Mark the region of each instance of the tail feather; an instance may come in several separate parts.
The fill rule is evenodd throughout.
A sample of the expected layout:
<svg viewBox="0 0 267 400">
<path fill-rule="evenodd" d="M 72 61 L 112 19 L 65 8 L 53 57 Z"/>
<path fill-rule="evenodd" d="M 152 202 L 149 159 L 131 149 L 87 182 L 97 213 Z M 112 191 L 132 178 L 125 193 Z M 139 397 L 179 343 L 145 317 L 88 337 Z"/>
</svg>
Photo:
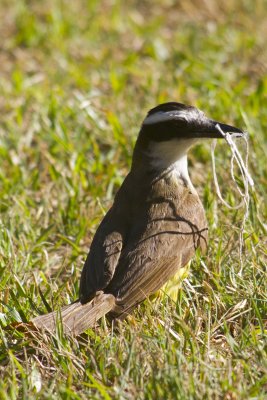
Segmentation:
<svg viewBox="0 0 267 400">
<path fill-rule="evenodd" d="M 52 312 L 35 318 L 31 321 L 38 329 L 44 329 L 51 332 L 55 332 L 57 324 L 57 321 L 61 320 L 64 333 L 76 336 L 80 334 L 90 327 L 94 326 L 97 321 L 114 307 L 115 303 L 115 297 L 110 294 L 105 294 L 102 292 L 98 292 L 93 300 L 85 304 L 78 302 L 73 303 L 62 308 L 61 310 Z"/>
</svg>

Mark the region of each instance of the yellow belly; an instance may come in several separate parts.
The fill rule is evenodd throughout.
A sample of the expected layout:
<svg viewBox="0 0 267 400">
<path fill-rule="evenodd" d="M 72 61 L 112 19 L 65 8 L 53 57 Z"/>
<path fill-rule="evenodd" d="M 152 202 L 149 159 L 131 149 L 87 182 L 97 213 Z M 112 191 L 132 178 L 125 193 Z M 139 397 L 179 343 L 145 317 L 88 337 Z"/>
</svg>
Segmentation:
<svg viewBox="0 0 267 400">
<path fill-rule="evenodd" d="M 189 273 L 190 267 L 190 261 L 187 265 L 179 269 L 172 279 L 171 279 L 158 291 L 152 295 L 150 297 L 151 300 L 155 300 L 154 299 L 163 297 L 166 294 L 172 299 L 176 302 L 177 298 L 177 294 L 178 290 L 181 286 L 182 281 L 186 278 L 187 278 Z"/>
</svg>

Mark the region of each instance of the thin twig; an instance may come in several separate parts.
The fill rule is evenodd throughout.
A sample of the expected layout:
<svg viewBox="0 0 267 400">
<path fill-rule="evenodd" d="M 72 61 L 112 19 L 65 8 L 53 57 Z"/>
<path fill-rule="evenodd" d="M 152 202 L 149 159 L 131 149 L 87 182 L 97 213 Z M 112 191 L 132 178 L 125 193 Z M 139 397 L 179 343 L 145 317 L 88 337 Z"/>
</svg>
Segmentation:
<svg viewBox="0 0 267 400">
<path fill-rule="evenodd" d="M 231 150 L 232 155 L 231 160 L 231 166 L 230 171 L 232 180 L 235 184 L 236 189 L 241 196 L 241 200 L 239 204 L 235 206 L 231 205 L 223 199 L 220 189 L 218 181 L 216 172 L 215 159 L 215 150 L 217 142 L 216 139 L 212 141 L 211 148 L 212 168 L 216 192 L 221 202 L 229 209 L 236 210 L 244 206 L 245 210 L 244 216 L 241 224 L 239 236 L 239 249 L 240 269 L 238 274 L 242 276 L 243 266 L 242 251 L 244 243 L 244 233 L 246 220 L 248 219 L 250 198 L 249 191 L 249 187 L 254 188 L 254 183 L 248 171 L 248 157 L 249 149 L 247 136 L 243 135 L 241 138 L 245 141 L 246 145 L 246 150 L 245 163 L 233 139 L 238 135 L 223 132 L 217 123 L 216 128 L 225 139 Z M 236 162 L 241 174 L 244 185 L 244 192 L 242 191 L 237 182 L 234 175 L 234 162 Z"/>
</svg>

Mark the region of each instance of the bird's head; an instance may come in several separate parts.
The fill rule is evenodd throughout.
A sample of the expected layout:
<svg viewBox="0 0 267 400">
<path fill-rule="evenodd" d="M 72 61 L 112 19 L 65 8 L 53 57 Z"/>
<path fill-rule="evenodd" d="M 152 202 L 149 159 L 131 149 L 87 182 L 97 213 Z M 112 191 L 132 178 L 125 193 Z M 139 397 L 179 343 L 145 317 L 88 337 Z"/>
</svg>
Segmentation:
<svg viewBox="0 0 267 400">
<path fill-rule="evenodd" d="M 142 124 L 135 150 L 134 158 L 142 158 L 146 159 L 146 163 L 150 163 L 152 167 L 162 170 L 166 168 L 185 156 L 192 145 L 202 139 L 213 138 L 223 138 L 222 132 L 234 133 L 239 136 L 243 136 L 244 132 L 236 127 L 213 120 L 209 118 L 201 111 L 194 107 L 175 102 L 168 102 L 157 106 L 149 111 Z"/>
</svg>

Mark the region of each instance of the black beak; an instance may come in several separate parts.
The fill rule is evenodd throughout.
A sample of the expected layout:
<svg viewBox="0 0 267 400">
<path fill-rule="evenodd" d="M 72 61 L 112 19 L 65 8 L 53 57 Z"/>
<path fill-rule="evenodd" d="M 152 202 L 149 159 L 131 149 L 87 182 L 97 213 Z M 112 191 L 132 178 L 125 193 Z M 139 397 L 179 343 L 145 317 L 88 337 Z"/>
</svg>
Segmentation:
<svg viewBox="0 0 267 400">
<path fill-rule="evenodd" d="M 199 132 L 200 137 L 203 138 L 224 138 L 222 132 L 225 133 L 230 133 L 230 134 L 234 133 L 236 137 L 240 137 L 244 136 L 244 131 L 240 130 L 240 129 L 230 125 L 225 124 L 209 119 L 208 118 L 202 126 L 201 132 Z"/>
</svg>

